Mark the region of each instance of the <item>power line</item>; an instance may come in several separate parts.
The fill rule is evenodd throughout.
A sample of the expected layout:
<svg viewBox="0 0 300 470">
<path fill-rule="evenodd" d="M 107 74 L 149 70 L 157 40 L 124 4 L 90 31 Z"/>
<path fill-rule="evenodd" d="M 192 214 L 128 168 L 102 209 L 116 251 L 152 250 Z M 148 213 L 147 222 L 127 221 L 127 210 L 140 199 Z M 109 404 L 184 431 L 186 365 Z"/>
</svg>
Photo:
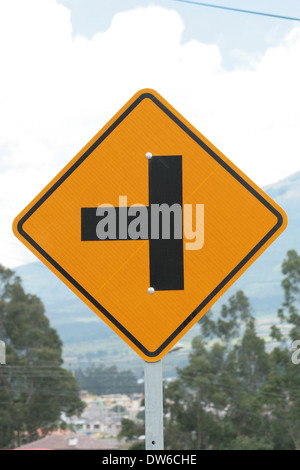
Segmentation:
<svg viewBox="0 0 300 470">
<path fill-rule="evenodd" d="M 237 8 L 218 5 L 215 5 L 207 3 L 199 2 L 188 0 L 172 0 L 178 2 L 200 6 L 208 7 L 212 8 L 225 10 L 248 14 L 263 16 L 275 18 L 280 19 L 295 21 L 300 21 L 300 18 L 280 15 L 265 12 L 261 12 L 249 10 L 239 9 Z"/>
<path fill-rule="evenodd" d="M 221 380 L 217 382 L 208 382 L 204 379 L 209 379 L 212 377 L 203 375 L 197 378 L 199 384 L 203 384 L 210 388 L 218 388 L 221 390 L 226 391 L 234 396 L 243 391 L 251 393 L 251 390 L 244 384 L 239 383 L 229 384 L 225 383 Z M 32 375 L 27 373 L 20 375 L 14 375 L 10 378 L 12 383 L 9 384 L 9 387 L 0 386 L 0 391 L 15 392 L 27 392 L 28 390 L 25 383 L 20 386 L 13 385 L 13 381 L 16 379 L 26 379 L 52 377 L 57 378 L 63 377 L 60 375 L 56 376 L 50 375 Z M 295 387 L 285 387 L 277 386 L 275 390 L 264 390 L 264 387 L 269 384 L 260 384 L 260 391 L 265 396 L 281 398 L 281 397 L 286 398 L 286 393 L 287 391 L 292 393 L 299 392 L 299 388 Z M 52 395 L 60 394 L 61 395 L 75 394 L 79 393 L 79 390 L 75 391 L 60 390 L 52 389 L 49 387 L 45 389 L 34 388 L 30 390 L 36 393 L 48 393 Z M 122 389 L 126 390 L 131 390 L 137 384 L 127 384 L 122 386 Z M 88 391 L 93 390 L 97 391 L 102 385 L 92 385 L 88 387 Z M 188 373 L 185 378 L 192 376 Z M 100 395 L 105 395 L 105 393 L 101 393 Z"/>
</svg>

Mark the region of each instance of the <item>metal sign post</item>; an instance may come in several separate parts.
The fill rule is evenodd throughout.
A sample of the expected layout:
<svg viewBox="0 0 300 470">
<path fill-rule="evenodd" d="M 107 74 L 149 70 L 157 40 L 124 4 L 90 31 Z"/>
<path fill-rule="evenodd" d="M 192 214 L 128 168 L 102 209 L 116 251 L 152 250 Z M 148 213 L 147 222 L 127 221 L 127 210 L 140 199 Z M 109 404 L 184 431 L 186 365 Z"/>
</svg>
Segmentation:
<svg viewBox="0 0 300 470">
<path fill-rule="evenodd" d="M 1 340 L 0 341 L 0 364 L 6 364 L 6 351 L 5 342 Z"/>
<path fill-rule="evenodd" d="M 164 450 L 163 429 L 163 398 L 162 375 L 162 361 L 160 360 L 156 362 L 144 362 L 144 376 L 145 398 L 145 432 L 146 450 Z"/>
</svg>

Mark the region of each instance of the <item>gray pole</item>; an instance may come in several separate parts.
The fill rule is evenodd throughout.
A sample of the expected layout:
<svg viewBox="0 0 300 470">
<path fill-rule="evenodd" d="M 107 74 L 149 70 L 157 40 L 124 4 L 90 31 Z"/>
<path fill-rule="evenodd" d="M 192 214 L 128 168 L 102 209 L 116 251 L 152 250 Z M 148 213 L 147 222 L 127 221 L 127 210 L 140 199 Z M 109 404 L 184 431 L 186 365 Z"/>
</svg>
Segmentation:
<svg viewBox="0 0 300 470">
<path fill-rule="evenodd" d="M 164 450 L 163 429 L 163 398 L 162 375 L 162 360 L 155 362 L 144 362 L 144 375 L 145 397 L 145 430 L 146 450 Z"/>
<path fill-rule="evenodd" d="M 0 364 L 6 364 L 6 351 L 5 342 L 1 340 L 0 341 Z"/>
</svg>

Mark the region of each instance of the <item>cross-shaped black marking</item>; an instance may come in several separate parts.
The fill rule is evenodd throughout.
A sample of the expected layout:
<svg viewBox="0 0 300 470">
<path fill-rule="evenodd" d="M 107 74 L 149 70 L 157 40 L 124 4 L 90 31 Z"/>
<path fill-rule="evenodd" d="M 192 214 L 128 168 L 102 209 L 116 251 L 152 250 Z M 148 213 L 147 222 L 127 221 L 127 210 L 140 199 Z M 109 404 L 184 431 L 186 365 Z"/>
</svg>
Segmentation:
<svg viewBox="0 0 300 470">
<path fill-rule="evenodd" d="M 180 238 L 174 238 L 174 226 L 175 218 L 171 218 L 170 231 L 170 238 L 166 239 L 162 238 L 162 224 L 160 224 L 159 238 L 151 238 L 151 208 L 153 204 L 159 205 L 166 204 L 170 207 L 174 204 L 180 205 L 182 213 L 182 155 L 171 155 L 169 156 L 152 156 L 149 160 L 148 174 L 149 182 L 148 232 L 143 238 L 140 235 L 139 239 L 149 239 L 149 256 L 150 286 L 158 291 L 169 290 L 184 290 L 183 261 L 183 236 Z M 128 227 L 130 223 L 136 216 L 132 216 L 128 215 L 128 207 L 118 207 L 114 208 L 117 223 L 115 237 L 103 240 L 99 239 L 96 232 L 97 225 L 101 219 L 97 213 L 97 208 L 86 207 L 81 209 L 81 241 L 105 241 L 109 242 L 125 240 L 133 240 L 128 233 Z M 120 233 L 119 218 L 122 214 L 125 215 L 127 222 L 127 228 L 126 233 Z M 182 217 L 181 215 L 179 231 L 183 234 L 182 225 Z"/>
</svg>

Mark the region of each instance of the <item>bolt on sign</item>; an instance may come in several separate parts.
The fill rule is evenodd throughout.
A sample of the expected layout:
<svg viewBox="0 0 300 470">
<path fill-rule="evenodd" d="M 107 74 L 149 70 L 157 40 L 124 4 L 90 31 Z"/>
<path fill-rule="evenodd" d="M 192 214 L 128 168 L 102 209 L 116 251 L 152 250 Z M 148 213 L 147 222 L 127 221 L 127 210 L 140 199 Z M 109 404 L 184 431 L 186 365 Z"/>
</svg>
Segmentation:
<svg viewBox="0 0 300 470">
<path fill-rule="evenodd" d="M 207 311 L 216 301 L 263 252 L 287 226 L 287 217 L 283 210 L 155 91 L 146 88 L 135 95 L 15 219 L 13 227 L 16 236 L 103 320 L 145 360 L 151 362 L 161 359 L 174 345 Z"/>
</svg>

